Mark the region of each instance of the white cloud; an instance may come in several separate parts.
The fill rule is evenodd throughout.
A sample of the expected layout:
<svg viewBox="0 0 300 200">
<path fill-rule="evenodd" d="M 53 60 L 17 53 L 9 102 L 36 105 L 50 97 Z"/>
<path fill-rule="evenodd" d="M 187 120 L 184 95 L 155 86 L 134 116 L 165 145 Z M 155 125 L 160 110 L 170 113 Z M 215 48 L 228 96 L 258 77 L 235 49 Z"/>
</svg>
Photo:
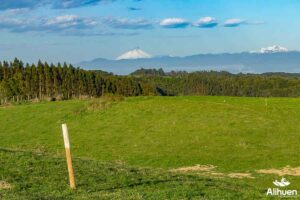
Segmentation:
<svg viewBox="0 0 300 200">
<path fill-rule="evenodd" d="M 191 24 L 190 23 L 184 19 L 180 18 L 168 18 L 166 19 L 165 19 L 160 22 L 160 26 L 161 26 L 165 28 L 184 28 Z"/>
<path fill-rule="evenodd" d="M 211 17 L 204 17 L 202 18 L 201 18 L 196 22 L 193 24 L 193 26 L 201 28 L 212 28 L 218 25 L 218 21 L 215 18 Z"/>
<path fill-rule="evenodd" d="M 225 27 L 237 27 L 241 25 L 260 25 L 266 23 L 263 21 L 254 21 L 244 20 L 236 18 L 234 19 L 229 19 L 225 21 L 224 26 Z"/>
<path fill-rule="evenodd" d="M 290 51 L 286 48 L 278 45 L 274 45 L 269 47 L 263 48 L 261 48 L 260 53 L 274 53 L 282 52 L 286 52 Z"/>
<path fill-rule="evenodd" d="M 4 29 L 9 31 L 12 32 L 59 32 L 67 30 L 80 30 L 87 29 L 93 27 L 97 25 L 96 21 L 90 18 L 84 18 L 74 15 L 62 15 L 64 16 L 59 16 L 52 18 L 43 18 L 39 19 L 35 18 L 29 19 L 24 19 L 0 16 L 0 29 Z"/>
<path fill-rule="evenodd" d="M 14 16 L 19 15 L 26 14 L 31 10 L 27 8 L 17 8 L 15 9 L 9 9 L 1 12 L 0 15 L 3 16 Z"/>
<path fill-rule="evenodd" d="M 103 22 L 113 28 L 122 29 L 148 29 L 153 27 L 152 23 L 147 20 L 143 19 L 134 19 L 132 20 L 124 18 L 106 18 L 102 20 L 104 21 Z"/>
<path fill-rule="evenodd" d="M 1 0 L 0 3 L 0 10 L 27 8 L 31 9 L 33 8 L 45 6 L 50 6 L 51 8 L 58 9 L 66 9 L 82 7 L 89 6 L 93 6 L 97 5 L 102 2 L 112 2 L 115 0 Z"/>
<path fill-rule="evenodd" d="M 82 29 L 95 26 L 97 23 L 96 21 L 90 18 L 82 18 L 76 15 L 61 15 L 63 16 L 58 16 L 54 18 L 45 20 L 45 22 L 43 25 L 43 26 L 56 29 L 67 29 L 71 28 Z"/>
<path fill-rule="evenodd" d="M 224 26 L 227 27 L 237 27 L 245 23 L 245 20 L 237 19 L 229 19 L 225 21 Z"/>
</svg>

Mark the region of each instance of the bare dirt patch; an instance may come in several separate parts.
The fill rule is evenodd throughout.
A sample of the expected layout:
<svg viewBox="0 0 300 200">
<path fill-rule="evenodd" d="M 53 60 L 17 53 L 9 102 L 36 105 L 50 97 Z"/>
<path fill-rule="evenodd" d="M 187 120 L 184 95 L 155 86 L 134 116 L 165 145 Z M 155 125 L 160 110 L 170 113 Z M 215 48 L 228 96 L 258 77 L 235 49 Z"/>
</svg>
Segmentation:
<svg viewBox="0 0 300 200">
<path fill-rule="evenodd" d="M 182 173 L 194 173 L 203 175 L 211 177 L 213 176 L 214 177 L 225 178 L 225 177 L 242 179 L 245 178 L 254 179 L 254 178 L 251 173 L 228 173 L 228 174 L 216 171 L 215 172 L 216 166 L 210 165 L 194 165 L 196 166 L 191 166 L 174 169 L 170 170 L 171 172 Z"/>
<path fill-rule="evenodd" d="M 214 167 L 216 166 L 208 165 L 195 165 L 197 166 L 192 166 L 179 168 L 170 170 L 170 171 L 175 172 L 180 172 L 184 173 L 193 172 L 206 172 L 211 171 L 216 168 Z"/>
<path fill-rule="evenodd" d="M 226 174 L 219 172 L 206 172 L 202 175 L 206 175 L 210 177 L 225 178 L 226 176 Z"/>
<path fill-rule="evenodd" d="M 253 174 L 247 173 L 230 173 L 229 172 L 228 177 L 232 178 L 236 178 L 240 179 L 247 178 L 253 179 L 255 178 L 251 175 Z"/>
<path fill-rule="evenodd" d="M 5 181 L 1 181 L 0 179 L 0 190 L 9 189 L 13 188 L 12 187 L 10 184 Z"/>
<path fill-rule="evenodd" d="M 288 175 L 295 176 L 300 176 L 300 167 L 293 168 L 289 166 L 287 166 L 281 169 L 267 169 L 257 170 L 257 173 L 266 174 L 276 174 L 280 176 Z"/>
</svg>

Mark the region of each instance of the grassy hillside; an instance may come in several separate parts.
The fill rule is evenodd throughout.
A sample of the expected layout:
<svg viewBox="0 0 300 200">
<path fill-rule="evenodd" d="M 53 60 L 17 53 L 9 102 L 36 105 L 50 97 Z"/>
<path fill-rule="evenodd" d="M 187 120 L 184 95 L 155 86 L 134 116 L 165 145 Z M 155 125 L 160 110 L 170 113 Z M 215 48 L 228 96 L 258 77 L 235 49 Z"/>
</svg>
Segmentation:
<svg viewBox="0 0 300 200">
<path fill-rule="evenodd" d="M 0 177 L 10 184 L 11 189 L 0 190 L 0 199 L 10 200 L 15 199 L 103 199 L 109 200 L 114 199 L 187 199 L 231 199 L 257 197 L 262 197 L 258 189 L 241 180 L 227 180 L 200 176 L 198 175 L 188 175 L 172 173 L 161 169 L 139 168 L 129 167 L 120 163 L 114 163 L 102 162 L 84 159 L 74 159 L 74 165 L 77 181 L 77 190 L 73 192 L 68 189 L 67 171 L 64 159 L 23 152 L 16 152 L 4 150 L 0 150 L 0 162 L 1 166 L 0 171 Z"/>
<path fill-rule="evenodd" d="M 33 163 L 37 163 L 32 168 L 37 168 L 38 180 L 52 185 L 57 193 L 50 194 L 58 197 L 62 195 L 75 195 L 67 192 L 59 193 L 61 184 L 67 184 L 67 179 L 60 180 L 61 174 L 65 174 L 64 152 L 61 131 L 61 123 L 68 123 L 71 141 L 72 155 L 76 158 L 75 171 L 82 182 L 76 197 L 89 193 L 103 195 L 109 190 L 115 198 L 124 193 L 130 197 L 139 194 L 144 198 L 155 197 L 155 193 L 163 198 L 183 198 L 190 194 L 194 197 L 217 197 L 212 195 L 235 195 L 235 187 L 240 188 L 239 184 L 244 185 L 241 193 L 249 198 L 254 195 L 264 195 L 265 190 L 272 185 L 272 181 L 282 178 L 278 175 L 260 174 L 256 170 L 265 169 L 278 169 L 288 165 L 292 168 L 300 166 L 299 146 L 300 142 L 300 99 L 274 98 L 267 99 L 261 98 L 201 97 L 141 97 L 137 98 L 128 98 L 123 101 L 101 103 L 97 100 L 54 102 L 0 107 L 0 137 L 1 157 L 0 178 L 12 182 L 17 185 L 14 192 L 5 195 L 20 194 L 24 189 L 23 184 L 28 184 L 35 191 L 42 186 L 37 183 L 27 182 L 30 178 L 26 171 Z M 174 169 L 198 165 L 212 166 L 208 171 L 187 170 L 189 173 L 169 173 Z M 120 164 L 122 174 L 106 173 L 106 168 L 118 168 L 116 162 Z M 148 176 L 155 182 L 161 179 L 159 183 L 149 186 L 143 183 L 136 186 L 127 186 L 149 180 Z M 50 169 L 47 173 L 54 173 L 57 179 L 52 180 L 42 175 L 42 169 Z M 11 171 L 17 170 L 22 176 L 16 180 Z M 287 176 L 292 183 L 300 181 L 298 177 Z M 112 178 L 108 176 L 112 176 L 116 179 L 114 183 L 103 181 Z M 137 170 L 138 175 L 131 174 L 131 169 Z M 299 184 L 292 184 L 293 188 L 300 189 Z M 102 180 L 98 174 L 105 174 L 106 178 Z M 245 178 L 234 176 L 238 173 L 242 174 Z M 173 180 L 174 176 L 180 176 L 179 180 Z M 203 187 L 212 183 L 214 187 Z M 48 190 L 43 187 L 40 194 Z M 172 179 L 171 183 L 162 181 Z M 120 187 L 123 189 L 106 189 Z M 17 165 L 12 164 L 17 160 Z M 59 166 L 60 170 L 55 170 Z"/>
</svg>

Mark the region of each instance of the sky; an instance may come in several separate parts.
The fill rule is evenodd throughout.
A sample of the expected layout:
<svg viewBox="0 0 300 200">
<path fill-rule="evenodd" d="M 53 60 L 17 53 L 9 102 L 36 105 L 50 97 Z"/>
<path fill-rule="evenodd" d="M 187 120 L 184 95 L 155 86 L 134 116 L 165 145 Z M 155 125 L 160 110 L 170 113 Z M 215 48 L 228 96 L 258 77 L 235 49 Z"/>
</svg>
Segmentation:
<svg viewBox="0 0 300 200">
<path fill-rule="evenodd" d="M 292 50 L 300 50 L 300 0 L 294 0 L 20 0 L 16 1 L 8 0 L 0 0 L 0 60 L 11 60 L 16 57 L 28 62 L 35 62 L 39 59 L 50 62 L 67 62 L 74 63 L 99 58 L 115 59 L 124 52 L 138 47 L 153 56 L 165 55 L 182 56 L 210 53 L 228 53 L 250 51 L 257 51 L 261 48 L 275 45 L 279 45 Z"/>
</svg>

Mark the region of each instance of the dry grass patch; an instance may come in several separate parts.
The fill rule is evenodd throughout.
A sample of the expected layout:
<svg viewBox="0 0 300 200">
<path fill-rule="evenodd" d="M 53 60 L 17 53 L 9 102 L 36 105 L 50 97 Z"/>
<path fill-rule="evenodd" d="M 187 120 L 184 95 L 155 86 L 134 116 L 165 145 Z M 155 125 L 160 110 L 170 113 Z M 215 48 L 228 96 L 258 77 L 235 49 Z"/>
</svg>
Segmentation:
<svg viewBox="0 0 300 200">
<path fill-rule="evenodd" d="M 192 166 L 179 168 L 170 170 L 172 172 L 180 172 L 184 173 L 193 172 L 206 172 L 211 171 L 216 168 L 214 167 L 216 166 L 208 165 L 195 165 L 197 166 Z"/>
<path fill-rule="evenodd" d="M 281 169 L 267 169 L 257 170 L 257 173 L 266 174 L 276 174 L 280 176 L 288 175 L 293 176 L 300 176 L 300 167 L 293 168 L 289 166 L 287 166 Z"/>
<path fill-rule="evenodd" d="M 91 100 L 87 105 L 86 108 L 89 111 L 95 111 L 105 109 L 110 107 L 115 103 L 120 102 L 125 100 L 126 99 L 122 96 L 114 95 L 109 95 L 111 96 L 106 96 L 96 99 Z"/>
<path fill-rule="evenodd" d="M 206 175 L 210 177 L 215 177 L 222 178 L 226 177 L 226 174 L 219 172 L 207 172 L 203 174 Z"/>
<path fill-rule="evenodd" d="M 12 187 L 10 184 L 5 181 L 0 181 L 0 190 L 9 189 L 13 188 Z"/>
<path fill-rule="evenodd" d="M 253 174 L 247 173 L 230 173 L 229 172 L 228 177 L 232 178 L 236 178 L 240 179 L 247 178 L 253 179 L 255 178 L 251 175 Z"/>
<path fill-rule="evenodd" d="M 171 172 L 182 173 L 198 173 L 202 175 L 205 175 L 210 177 L 214 176 L 215 177 L 225 178 L 225 177 L 242 179 L 245 178 L 247 178 L 254 179 L 254 178 L 251 173 L 230 173 L 228 174 L 215 171 L 216 166 L 210 165 L 194 165 L 196 166 L 191 166 L 174 169 L 170 170 Z"/>
</svg>

